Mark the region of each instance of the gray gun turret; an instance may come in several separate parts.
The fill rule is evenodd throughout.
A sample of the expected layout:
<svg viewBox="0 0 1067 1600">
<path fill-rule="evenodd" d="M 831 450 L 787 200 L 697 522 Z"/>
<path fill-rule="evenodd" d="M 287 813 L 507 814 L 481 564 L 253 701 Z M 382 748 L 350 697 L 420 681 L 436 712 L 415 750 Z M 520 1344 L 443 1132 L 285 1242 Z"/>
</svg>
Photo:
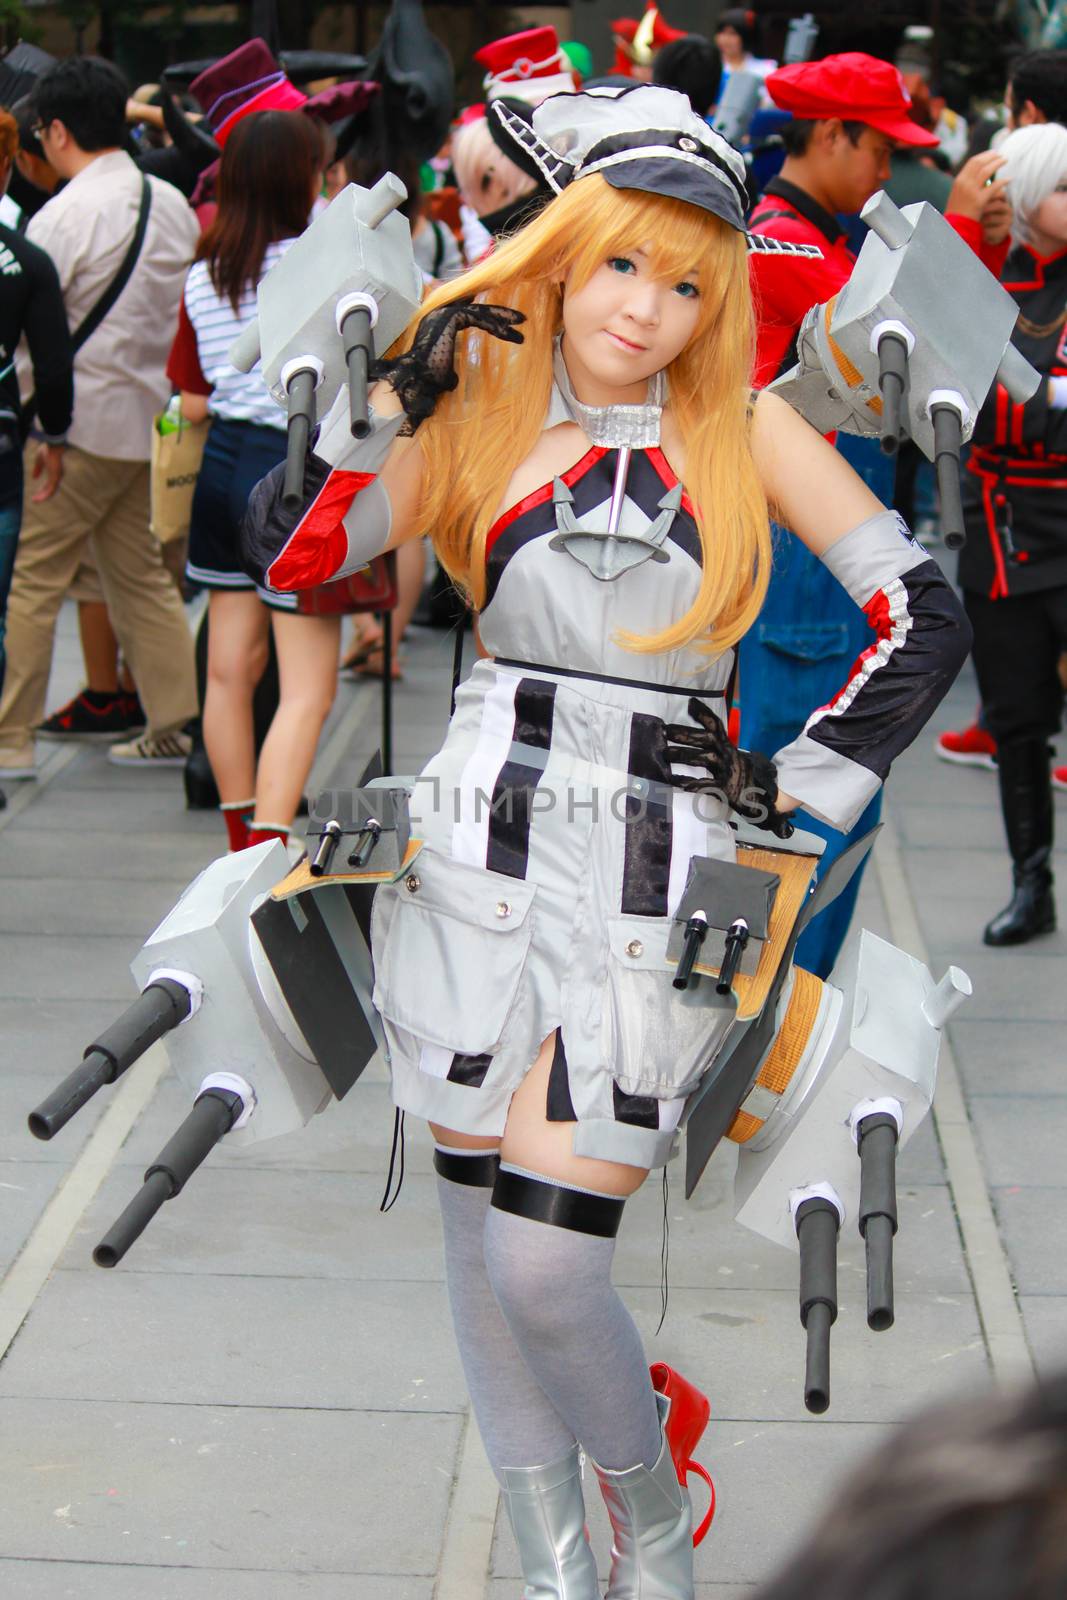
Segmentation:
<svg viewBox="0 0 1067 1600">
<path fill-rule="evenodd" d="M 735 1188 L 736 1218 L 742 1225 L 800 1254 L 800 1314 L 807 1338 L 804 1402 L 812 1412 L 826 1411 L 830 1394 L 830 1330 L 837 1316 L 837 1249 L 841 1226 L 854 1222 L 866 1244 L 868 1325 L 879 1332 L 893 1325 L 893 1240 L 896 1230 L 896 1155 L 930 1111 L 943 1025 L 971 991 L 968 977 L 954 966 L 937 985 L 922 963 L 863 929 L 851 936 L 829 981 L 792 966 L 796 940 L 812 918 L 843 889 L 873 843 L 873 833 L 854 843 L 812 884 L 823 841 L 797 830 L 787 842 L 739 826 L 737 864 L 695 857 L 666 942 L 664 965 L 677 961 L 675 985 L 686 990 L 685 1003 L 733 1010 L 735 1022 L 720 1057 L 686 1108 L 687 1192 L 692 1191 L 714 1147 L 725 1136 L 740 1146 Z"/>
<path fill-rule="evenodd" d="M 373 979 L 369 943 L 371 901 L 377 882 L 396 876 L 417 856 L 420 841 L 411 839 L 406 794 L 399 789 L 374 787 L 326 796 L 318 809 L 343 818 L 351 840 L 332 875 L 315 874 L 306 860 L 291 870 L 284 846 L 274 841 L 217 859 L 196 878 L 131 963 L 140 996 L 120 1019 L 88 1047 L 83 1063 L 30 1116 L 31 1132 L 48 1140 L 102 1087 L 113 1082 L 159 1038 L 193 1105 L 189 1115 L 145 1175 L 144 1185 L 93 1254 L 98 1266 L 115 1266 L 165 1201 L 174 1197 L 222 1137 L 239 1147 L 298 1130 L 350 1090 L 382 1043 L 381 1025 L 372 1004 Z M 380 829 L 372 849 L 357 835 L 369 806 Z"/>
<path fill-rule="evenodd" d="M 1040 376 L 1009 341 L 1019 312 L 1015 302 L 944 218 L 925 202 L 899 208 L 880 190 L 860 212 L 870 229 L 849 281 L 835 298 L 810 310 L 798 331 L 798 364 L 770 385 L 824 434 L 836 429 L 879 438 L 888 454 L 907 436 L 936 464 L 946 545 L 957 548 L 964 539 L 959 483 L 959 448 L 971 437 L 978 412 L 995 381 L 1021 405 L 1036 391 Z"/>
<path fill-rule="evenodd" d="M 409 224 L 397 209 L 408 194 L 402 182 L 387 172 L 369 191 L 352 183 L 342 190 L 259 284 L 256 316 L 231 347 L 230 360 L 240 371 L 248 371 L 262 358 L 264 380 L 273 397 L 288 409 L 288 446 L 283 496 L 287 509 L 299 509 L 306 447 L 312 427 L 324 418 L 343 385 L 348 383 L 351 432 L 359 440 L 371 431 L 367 399 L 368 371 L 376 351 L 381 354 L 398 339 L 419 306 L 424 282 L 412 252 Z"/>
</svg>

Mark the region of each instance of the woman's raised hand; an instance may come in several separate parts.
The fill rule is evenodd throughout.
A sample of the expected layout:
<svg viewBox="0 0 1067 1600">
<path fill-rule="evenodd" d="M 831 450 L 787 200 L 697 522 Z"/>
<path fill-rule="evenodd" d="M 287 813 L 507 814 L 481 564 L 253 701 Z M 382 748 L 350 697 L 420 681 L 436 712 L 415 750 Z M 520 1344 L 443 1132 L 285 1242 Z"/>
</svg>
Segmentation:
<svg viewBox="0 0 1067 1600">
<path fill-rule="evenodd" d="M 432 414 L 440 395 L 456 388 L 458 377 L 455 368 L 455 341 L 460 332 L 473 328 L 509 343 L 523 343 L 523 336 L 517 326 L 525 320 L 524 314 L 511 308 L 477 303 L 470 299 L 460 299 L 429 313 L 421 322 L 411 348 L 399 357 L 377 361 L 372 368 L 371 377 L 387 379 L 399 399 L 408 419 L 401 432 L 411 434 Z"/>
</svg>

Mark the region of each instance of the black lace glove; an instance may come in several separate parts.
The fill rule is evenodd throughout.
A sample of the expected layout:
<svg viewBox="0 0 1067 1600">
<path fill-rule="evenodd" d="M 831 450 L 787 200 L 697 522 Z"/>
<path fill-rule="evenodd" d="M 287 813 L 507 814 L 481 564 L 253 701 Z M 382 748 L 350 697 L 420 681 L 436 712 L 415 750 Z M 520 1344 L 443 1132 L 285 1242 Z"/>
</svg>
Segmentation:
<svg viewBox="0 0 1067 1600">
<path fill-rule="evenodd" d="M 411 348 L 400 357 L 378 360 L 373 364 L 370 375 L 373 379 L 388 378 L 408 418 L 401 430 L 402 435 L 411 435 L 432 413 L 440 396 L 456 388 L 459 379 L 454 367 L 456 337 L 463 330 L 474 328 L 507 342 L 522 343 L 524 338 L 516 326 L 525 320 L 524 314 L 511 308 L 476 303 L 470 299 L 461 299 L 443 307 L 427 316 L 421 323 Z"/>
<path fill-rule="evenodd" d="M 794 828 L 788 816 L 775 809 L 778 790 L 776 769 L 771 761 L 759 752 L 742 751 L 732 744 L 720 719 L 697 698 L 689 700 L 688 712 L 701 727 L 673 724 L 666 725 L 668 762 L 704 768 L 708 776 L 677 776 L 670 779 L 672 786 L 691 792 L 715 793 L 724 799 L 735 812 L 758 827 L 785 839 L 792 835 Z"/>
</svg>

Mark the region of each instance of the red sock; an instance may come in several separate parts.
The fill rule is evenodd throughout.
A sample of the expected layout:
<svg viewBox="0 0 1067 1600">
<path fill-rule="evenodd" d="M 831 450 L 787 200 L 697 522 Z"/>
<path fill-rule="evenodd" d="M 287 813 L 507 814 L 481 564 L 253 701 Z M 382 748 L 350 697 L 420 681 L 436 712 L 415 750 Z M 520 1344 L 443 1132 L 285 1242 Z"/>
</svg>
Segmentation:
<svg viewBox="0 0 1067 1600">
<path fill-rule="evenodd" d="M 221 803 L 220 808 L 226 826 L 230 852 L 236 852 L 245 849 L 249 844 L 249 824 L 254 811 L 255 802 L 253 798 L 248 800 Z"/>
<path fill-rule="evenodd" d="M 290 829 L 285 826 L 267 822 L 259 824 L 253 823 L 248 827 L 248 846 L 255 846 L 276 839 L 284 845 L 288 843 Z"/>
</svg>

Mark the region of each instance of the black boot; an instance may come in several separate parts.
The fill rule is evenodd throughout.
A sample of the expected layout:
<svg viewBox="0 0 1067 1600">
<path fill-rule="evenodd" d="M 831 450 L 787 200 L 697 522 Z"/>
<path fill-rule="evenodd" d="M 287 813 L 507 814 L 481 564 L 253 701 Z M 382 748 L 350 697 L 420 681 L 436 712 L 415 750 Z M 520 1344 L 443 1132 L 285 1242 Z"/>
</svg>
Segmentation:
<svg viewBox="0 0 1067 1600">
<path fill-rule="evenodd" d="M 1044 739 L 1010 743 L 998 747 L 998 770 L 1003 814 L 1013 866 L 1014 893 L 1008 906 L 989 923 L 984 932 L 984 943 L 996 947 L 1023 943 L 1040 934 L 1053 931 L 1056 925 L 1051 862 L 1053 835 L 1053 813 L 1048 745 Z"/>
</svg>

